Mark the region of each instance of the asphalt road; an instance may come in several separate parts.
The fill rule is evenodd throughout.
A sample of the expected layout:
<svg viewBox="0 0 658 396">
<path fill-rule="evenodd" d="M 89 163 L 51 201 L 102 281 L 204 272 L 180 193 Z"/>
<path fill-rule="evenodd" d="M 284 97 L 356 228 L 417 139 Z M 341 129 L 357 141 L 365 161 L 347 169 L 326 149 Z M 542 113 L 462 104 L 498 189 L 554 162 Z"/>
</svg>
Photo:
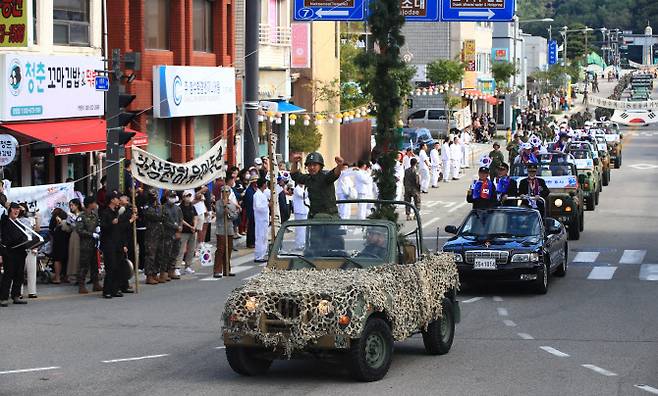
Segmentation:
<svg viewBox="0 0 658 396">
<path fill-rule="evenodd" d="M 0 395 L 77 395 L 100 394 L 139 395 L 283 394 L 506 395 L 658 395 L 658 215 L 654 209 L 655 184 L 658 179 L 658 126 L 626 132 L 622 169 L 613 170 L 611 184 L 605 188 L 597 211 L 586 213 L 585 230 L 580 241 L 570 241 L 570 266 L 566 278 L 552 278 L 547 295 L 538 296 L 514 286 L 469 289 L 461 292 L 462 316 L 451 353 L 439 357 L 425 355 L 420 337 L 396 344 L 393 363 L 387 376 L 377 383 L 354 383 L 340 364 L 316 361 L 276 361 L 267 375 L 259 378 L 240 377 L 229 368 L 222 347 L 219 318 L 227 293 L 261 270 L 246 259 L 238 260 L 238 276 L 232 279 L 208 280 L 208 271 L 164 285 L 141 287 L 141 293 L 107 301 L 97 295 L 58 294 L 41 297 L 25 306 L 0 307 Z M 472 168 L 462 180 L 443 184 L 422 197 L 422 216 L 428 247 L 436 246 L 436 227 L 459 223 L 470 208 L 463 203 L 466 188 L 474 173 Z"/>
</svg>

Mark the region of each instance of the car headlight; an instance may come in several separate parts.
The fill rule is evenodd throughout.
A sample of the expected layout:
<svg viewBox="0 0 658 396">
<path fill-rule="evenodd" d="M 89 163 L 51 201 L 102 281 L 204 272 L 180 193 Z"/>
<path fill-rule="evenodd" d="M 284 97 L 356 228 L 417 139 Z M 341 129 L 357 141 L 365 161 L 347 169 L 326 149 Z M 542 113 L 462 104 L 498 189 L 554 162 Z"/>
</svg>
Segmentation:
<svg viewBox="0 0 658 396">
<path fill-rule="evenodd" d="M 257 297 L 252 296 L 248 298 L 245 303 L 245 309 L 250 312 L 254 312 L 258 306 L 258 302 L 256 298 Z"/>
<path fill-rule="evenodd" d="M 333 307 L 330 301 L 324 299 L 319 301 L 317 308 L 318 314 L 322 316 L 326 316 L 333 311 Z"/>
<path fill-rule="evenodd" d="M 463 258 L 462 254 L 458 253 L 454 253 L 454 259 L 456 263 L 460 263 L 463 262 Z"/>
<path fill-rule="evenodd" d="M 518 254 L 513 254 L 511 262 L 535 262 L 539 261 L 539 254 L 537 253 L 522 253 Z"/>
<path fill-rule="evenodd" d="M 563 203 L 562 199 L 557 198 L 554 202 L 555 207 L 562 207 Z"/>
</svg>

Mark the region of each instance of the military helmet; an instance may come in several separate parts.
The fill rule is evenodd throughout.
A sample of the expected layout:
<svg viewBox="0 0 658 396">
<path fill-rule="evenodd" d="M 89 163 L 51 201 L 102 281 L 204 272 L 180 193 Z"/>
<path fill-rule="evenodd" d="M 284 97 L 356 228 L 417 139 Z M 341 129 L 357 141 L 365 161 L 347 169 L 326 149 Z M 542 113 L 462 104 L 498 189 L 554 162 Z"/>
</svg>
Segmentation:
<svg viewBox="0 0 658 396">
<path fill-rule="evenodd" d="M 313 152 L 309 154 L 308 154 L 305 161 L 305 165 L 308 165 L 312 163 L 316 163 L 322 166 L 324 166 L 324 160 L 322 156 L 319 152 Z"/>
</svg>

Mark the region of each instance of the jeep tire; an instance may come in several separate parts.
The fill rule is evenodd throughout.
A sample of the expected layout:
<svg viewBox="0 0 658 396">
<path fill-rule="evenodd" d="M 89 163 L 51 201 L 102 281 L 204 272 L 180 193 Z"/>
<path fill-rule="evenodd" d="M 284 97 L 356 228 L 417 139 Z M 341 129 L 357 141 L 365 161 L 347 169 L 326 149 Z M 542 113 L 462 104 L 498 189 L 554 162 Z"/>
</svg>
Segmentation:
<svg viewBox="0 0 658 396">
<path fill-rule="evenodd" d="M 571 222 L 568 226 L 568 239 L 573 240 L 578 240 L 580 237 L 580 216 L 578 215 L 573 218 Z"/>
<path fill-rule="evenodd" d="M 440 355 L 447 354 L 450 350 L 453 342 L 455 330 L 455 316 L 453 302 L 447 298 L 443 298 L 442 303 L 442 316 L 437 320 L 432 321 L 428 324 L 427 329 L 422 332 L 424 346 L 427 353 L 433 355 Z"/>
<path fill-rule="evenodd" d="M 263 358 L 256 356 L 257 350 L 256 348 L 252 348 L 240 346 L 226 346 L 226 354 L 229 365 L 236 373 L 246 376 L 256 376 L 264 374 L 268 370 L 272 363 L 272 360 Z"/>
<path fill-rule="evenodd" d="M 599 204 L 600 196 L 600 192 L 597 191 L 595 194 L 595 198 L 594 201 L 596 202 L 594 202 L 597 207 Z"/>
<path fill-rule="evenodd" d="M 589 196 L 587 197 L 586 198 L 586 210 L 591 211 L 595 210 L 595 201 L 594 192 L 591 192 Z"/>
<path fill-rule="evenodd" d="M 351 346 L 348 355 L 350 370 L 352 376 L 359 381 L 368 382 L 376 381 L 382 379 L 388 371 L 391 365 L 394 342 L 389 325 L 382 319 L 376 317 L 368 320 L 363 330 L 360 338 L 352 340 Z"/>
<path fill-rule="evenodd" d="M 603 172 L 602 179 L 602 185 L 604 186 L 608 186 L 609 184 L 610 179 L 609 178 L 609 170 L 607 170 Z"/>
</svg>

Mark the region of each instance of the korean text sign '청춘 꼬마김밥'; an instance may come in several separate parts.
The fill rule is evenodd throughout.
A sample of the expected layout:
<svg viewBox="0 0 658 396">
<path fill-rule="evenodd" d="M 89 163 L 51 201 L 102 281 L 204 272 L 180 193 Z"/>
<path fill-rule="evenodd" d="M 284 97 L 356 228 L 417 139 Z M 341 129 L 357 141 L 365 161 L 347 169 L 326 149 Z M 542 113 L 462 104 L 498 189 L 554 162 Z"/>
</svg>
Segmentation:
<svg viewBox="0 0 658 396">
<path fill-rule="evenodd" d="M 173 163 L 162 159 L 148 152 L 136 147 L 132 147 L 131 171 L 134 178 L 143 183 L 153 187 L 178 191 L 188 189 L 192 189 L 209 183 L 222 175 L 224 167 L 225 140 L 221 140 L 204 154 L 186 163 Z"/>
</svg>

